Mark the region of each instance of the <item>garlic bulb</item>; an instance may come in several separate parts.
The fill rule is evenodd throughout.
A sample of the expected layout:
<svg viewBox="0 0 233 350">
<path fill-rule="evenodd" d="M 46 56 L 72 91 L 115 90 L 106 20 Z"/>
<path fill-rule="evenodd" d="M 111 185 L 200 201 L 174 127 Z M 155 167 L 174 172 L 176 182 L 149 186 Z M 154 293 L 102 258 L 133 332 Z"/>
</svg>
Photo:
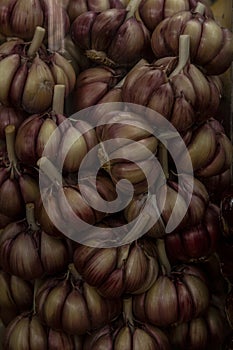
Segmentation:
<svg viewBox="0 0 233 350">
<path fill-rule="evenodd" d="M 187 11 L 193 9 L 197 4 L 199 0 L 178 0 L 174 1 L 164 0 L 155 1 L 151 0 L 142 0 L 139 5 L 138 12 L 143 22 L 149 30 L 153 32 L 157 25 L 164 19 L 170 17 L 175 14 L 182 11 Z M 213 17 L 212 10 L 207 4 L 207 0 L 203 0 L 199 2 L 206 4 L 205 10 L 205 14 L 209 17 Z"/>
<path fill-rule="evenodd" d="M 11 104 L 15 107 L 22 108 L 29 113 L 38 113 L 46 111 L 50 107 L 52 103 L 54 84 L 64 84 L 66 88 L 66 97 L 73 90 L 75 83 L 76 75 L 70 63 L 62 56 L 57 53 L 50 53 L 41 43 L 45 32 L 43 28 L 37 27 L 32 41 L 29 47 L 27 42 L 20 39 L 12 40 L 8 41 L 0 46 L 0 102 L 5 105 Z"/>
<path fill-rule="evenodd" d="M 233 34 L 229 29 L 221 27 L 213 18 L 207 17 L 203 14 L 205 10 L 205 6 L 199 2 L 194 10 L 190 11 L 181 11 L 171 17 L 164 19 L 155 29 L 152 35 L 151 41 L 153 51 L 156 57 L 163 57 L 178 54 L 179 46 L 179 36 L 183 34 L 190 35 L 191 40 L 190 51 L 191 62 L 203 67 L 203 70 L 208 74 L 216 75 L 224 73 L 230 66 L 233 59 Z"/>
<path fill-rule="evenodd" d="M 73 22 L 71 28 L 71 36 L 77 46 L 82 49 L 91 60 L 114 67 L 115 66 L 131 66 L 137 62 L 140 58 L 151 55 L 150 42 L 150 35 L 148 31 L 141 21 L 139 21 L 133 16 L 135 7 L 133 4 L 131 9 L 129 6 L 129 12 L 125 9 L 116 9 L 118 8 L 109 9 L 99 13 L 94 11 L 88 11 L 78 16 Z M 138 4 L 138 0 L 134 3 Z"/>
<path fill-rule="evenodd" d="M 44 281 L 42 285 L 38 289 L 36 293 L 36 308 L 38 315 L 42 322 L 48 326 L 58 330 L 63 330 L 70 334 L 77 335 L 81 335 L 89 331 L 93 330 L 102 326 L 113 319 L 121 313 L 121 299 L 116 299 L 112 300 L 101 297 L 97 292 L 95 288 L 90 286 L 79 277 L 68 273 L 68 276 L 52 277 Z M 54 307 L 55 307 L 58 312 L 54 313 Z M 79 311 L 77 314 L 77 307 Z"/>
</svg>

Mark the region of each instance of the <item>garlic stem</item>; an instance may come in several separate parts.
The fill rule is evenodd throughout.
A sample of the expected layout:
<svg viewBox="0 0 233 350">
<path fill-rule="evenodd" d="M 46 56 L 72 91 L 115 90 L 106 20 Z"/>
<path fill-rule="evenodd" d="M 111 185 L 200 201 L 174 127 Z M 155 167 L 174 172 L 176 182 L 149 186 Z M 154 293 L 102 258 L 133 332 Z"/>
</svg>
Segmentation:
<svg viewBox="0 0 233 350">
<path fill-rule="evenodd" d="M 52 106 L 52 110 L 57 114 L 63 114 L 64 112 L 64 108 L 65 90 L 65 85 L 59 84 L 58 84 L 54 86 L 53 101 Z"/>
<path fill-rule="evenodd" d="M 126 8 L 126 9 L 128 12 L 125 20 L 129 19 L 129 18 L 134 16 L 136 11 L 137 11 L 138 8 L 140 3 L 141 3 L 141 0 L 130 0 Z"/>
<path fill-rule="evenodd" d="M 68 270 L 70 274 L 71 274 L 75 281 L 77 281 L 81 279 L 81 276 L 76 269 L 73 263 L 72 263 L 68 265 Z"/>
<path fill-rule="evenodd" d="M 26 206 L 26 216 L 27 222 L 30 228 L 34 231 L 38 231 L 40 229 L 38 225 L 36 224 L 35 217 L 35 207 L 34 203 L 27 203 Z"/>
<path fill-rule="evenodd" d="M 14 166 L 18 165 L 17 164 L 17 158 L 15 152 L 15 134 L 16 134 L 14 125 L 9 125 L 5 128 L 6 146 L 9 162 Z"/>
<path fill-rule="evenodd" d="M 164 174 L 165 178 L 167 179 L 169 178 L 169 174 L 168 157 L 168 152 L 167 148 L 163 143 L 159 142 L 159 146 L 158 157 L 162 167 Z"/>
<path fill-rule="evenodd" d="M 93 49 L 89 49 L 91 50 L 86 50 L 85 53 L 86 57 L 91 60 L 95 61 L 97 63 L 106 65 L 110 67 L 116 67 L 116 63 L 114 61 L 107 57 L 105 52 L 101 51 L 97 51 Z"/>
<path fill-rule="evenodd" d="M 121 269 L 124 262 L 127 258 L 129 254 L 130 246 L 131 245 L 126 245 L 128 246 L 122 246 L 118 248 L 118 253 L 117 264 L 117 268 Z"/>
<path fill-rule="evenodd" d="M 27 53 L 28 56 L 34 56 L 40 47 L 43 41 L 45 34 L 45 29 L 39 26 L 37 26 L 32 40 Z"/>
<path fill-rule="evenodd" d="M 202 3 L 198 2 L 196 7 L 193 12 L 196 13 L 200 13 L 198 14 L 204 15 L 205 11 L 205 5 Z"/>
<path fill-rule="evenodd" d="M 132 297 L 127 298 L 123 299 L 123 313 L 125 322 L 128 323 L 131 327 L 134 326 L 133 314 L 132 309 Z"/>
<path fill-rule="evenodd" d="M 174 71 L 170 74 L 169 78 L 171 78 L 180 73 L 183 68 L 184 68 L 188 61 L 190 56 L 190 36 L 188 35 L 180 35 L 179 40 L 179 59 L 178 64 Z"/>
<path fill-rule="evenodd" d="M 167 256 L 164 239 L 157 239 L 156 242 L 157 252 L 160 263 L 164 274 L 169 274 L 171 271 L 171 266 Z"/>
<path fill-rule="evenodd" d="M 62 176 L 58 170 L 50 160 L 46 157 L 42 157 L 38 160 L 37 164 L 44 174 L 55 184 L 61 184 L 62 182 Z"/>
<path fill-rule="evenodd" d="M 34 286 L 33 299 L 33 314 L 35 315 L 37 313 L 36 310 L 36 294 L 38 289 L 42 284 L 43 283 L 42 280 L 38 279 L 37 278 L 34 282 Z"/>
</svg>

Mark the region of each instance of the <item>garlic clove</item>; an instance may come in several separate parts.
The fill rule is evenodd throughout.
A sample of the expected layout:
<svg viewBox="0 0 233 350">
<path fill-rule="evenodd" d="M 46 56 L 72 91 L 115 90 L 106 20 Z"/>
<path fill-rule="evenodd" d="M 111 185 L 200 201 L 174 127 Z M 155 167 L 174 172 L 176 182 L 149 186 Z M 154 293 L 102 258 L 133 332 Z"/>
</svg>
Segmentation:
<svg viewBox="0 0 233 350">
<path fill-rule="evenodd" d="M 224 39 L 222 29 L 213 19 L 209 18 L 207 18 L 204 22 L 202 28 L 202 33 L 201 38 L 196 55 L 195 59 L 197 63 L 202 63 L 200 64 L 204 65 L 213 59 L 218 54 L 219 50 L 219 48 L 221 48 L 223 40 Z"/>
<path fill-rule="evenodd" d="M 64 330 L 67 331 L 72 334 L 83 334 L 87 331 L 91 329 L 91 326 L 90 321 L 88 317 L 88 310 L 87 306 L 83 297 L 79 291 L 74 289 L 74 290 L 70 292 L 65 301 L 62 313 L 62 320 L 61 318 L 62 325 Z M 79 310 L 78 312 L 76 311 Z"/>
<path fill-rule="evenodd" d="M 123 326 L 117 334 L 114 343 L 114 350 L 127 350 L 132 348 L 133 342 L 131 332 L 129 327 L 127 326 L 124 327 Z"/>
<path fill-rule="evenodd" d="M 126 11 L 123 9 L 110 9 L 98 14 L 96 19 L 92 27 L 91 42 L 91 47 L 89 48 L 99 51 L 106 51 L 111 44 L 114 39 L 114 37 L 123 23 L 125 19 L 126 15 Z"/>
<path fill-rule="evenodd" d="M 145 307 L 145 311 L 150 322 L 155 325 L 166 326 L 173 323 L 177 321 L 178 317 L 178 305 L 177 294 L 176 289 L 172 281 L 166 276 L 160 276 L 157 280 L 146 294 Z"/>
<path fill-rule="evenodd" d="M 12 82 L 13 79 L 16 72 L 19 67 L 20 63 L 20 56 L 17 54 L 13 54 L 11 55 L 6 57 L 1 60 L 0 61 L 0 102 L 7 105 L 9 102 L 9 95 Z"/>
<path fill-rule="evenodd" d="M 101 285 L 105 280 L 114 270 L 115 265 L 116 263 L 117 253 L 115 248 L 108 248 L 104 249 L 99 249 L 96 253 L 93 258 L 86 262 L 85 269 L 83 273 L 83 277 L 87 280 L 90 285 L 94 285 L 97 287 L 101 286 Z"/>
<path fill-rule="evenodd" d="M 54 87 L 55 83 L 51 72 L 49 68 L 46 63 L 42 61 L 38 56 L 33 61 L 33 62 L 28 72 L 27 80 L 26 81 L 22 98 L 22 103 L 23 107 L 27 112 L 32 113 L 37 113 L 44 112 L 51 105 L 52 101 Z"/>
</svg>

